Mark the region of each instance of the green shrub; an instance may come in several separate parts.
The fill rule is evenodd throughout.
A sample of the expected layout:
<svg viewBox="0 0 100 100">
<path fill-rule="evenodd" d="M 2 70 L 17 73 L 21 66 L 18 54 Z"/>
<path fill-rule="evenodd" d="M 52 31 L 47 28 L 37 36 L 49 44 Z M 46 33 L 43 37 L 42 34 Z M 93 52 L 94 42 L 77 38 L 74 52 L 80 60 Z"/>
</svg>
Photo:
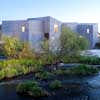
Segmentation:
<svg viewBox="0 0 100 100">
<path fill-rule="evenodd" d="M 39 97 L 48 95 L 48 93 L 40 87 L 36 81 L 27 81 L 29 82 L 20 83 L 17 87 L 16 89 L 17 93 L 24 94 L 22 95 L 27 95 L 35 97 Z"/>
<path fill-rule="evenodd" d="M 35 56 L 34 50 L 31 49 L 29 44 L 28 43 L 24 43 L 23 46 L 22 51 L 21 49 L 21 53 L 20 51 L 18 56 L 20 57 L 18 58 L 24 59 L 22 58 L 27 59 L 32 59 L 33 58 L 34 59 L 36 55 Z"/>
<path fill-rule="evenodd" d="M 79 35 L 68 28 L 64 27 L 62 27 L 62 33 L 60 37 L 61 45 L 60 51 L 60 55 L 63 57 L 64 55 L 65 57 L 67 53 L 68 56 L 74 55 L 77 56 L 75 55 L 79 55 L 80 50 L 84 50 L 88 48 L 86 47 L 90 46 L 88 44 L 88 40 L 86 38 L 82 37 L 80 39 Z M 85 44 L 87 45 L 84 45 Z"/>
<path fill-rule="evenodd" d="M 12 60 L 8 60 L 0 61 L 0 72 L 1 80 L 4 76 L 6 78 L 10 78 L 16 76 L 29 73 L 32 72 L 37 72 L 41 71 L 43 67 L 42 67 L 40 62 L 37 60 L 38 61 L 31 59 L 10 59 Z"/>
<path fill-rule="evenodd" d="M 16 76 L 17 76 L 17 70 L 16 69 L 12 67 L 13 68 L 8 67 L 6 68 L 5 69 L 5 76 L 6 78 L 10 78 Z"/>
<path fill-rule="evenodd" d="M 96 57 L 92 57 L 84 56 L 80 56 L 79 62 L 82 63 L 87 64 L 89 64 L 93 65 L 91 64 L 95 65 L 99 65 L 100 63 L 100 58 Z"/>
<path fill-rule="evenodd" d="M 14 37 L 9 37 L 3 36 L 3 41 L 5 42 L 4 47 L 5 55 L 10 58 L 17 58 L 19 53 L 23 47 L 23 43 L 16 38 Z"/>
<path fill-rule="evenodd" d="M 53 73 L 57 75 L 64 75 L 65 74 L 65 70 L 59 69 L 57 71 L 56 69 Z"/>
<path fill-rule="evenodd" d="M 60 81 L 58 80 L 57 80 L 53 81 L 53 82 L 49 84 L 49 87 L 52 89 L 58 89 L 62 87 L 62 85 Z"/>
<path fill-rule="evenodd" d="M 68 76 L 73 75 L 83 75 L 81 76 L 88 75 L 93 75 L 97 73 L 98 73 L 99 70 L 96 68 L 91 66 L 85 65 L 78 65 L 80 66 L 76 66 L 72 68 L 66 69 L 59 69 L 53 72 L 54 74 L 59 75 L 70 75 Z"/>
<path fill-rule="evenodd" d="M 0 70 L 0 80 L 4 79 L 5 77 L 5 71 L 4 70 Z"/>
<path fill-rule="evenodd" d="M 30 91 L 30 89 L 34 86 L 38 86 L 38 83 L 35 81 L 27 81 L 23 83 L 19 83 L 16 89 L 17 92 L 20 93 L 24 93 Z"/>
<path fill-rule="evenodd" d="M 55 73 L 53 74 L 58 75 L 72 75 L 71 70 L 69 69 L 59 69 L 53 72 Z"/>
<path fill-rule="evenodd" d="M 51 77 L 51 73 L 46 71 L 42 71 L 37 73 L 36 72 L 35 77 L 40 79 L 43 80 L 49 79 Z"/>
<path fill-rule="evenodd" d="M 41 54 L 40 59 L 42 63 L 42 65 L 44 65 L 53 64 L 57 62 L 57 60 L 60 60 L 58 59 L 56 54 L 50 52 L 50 51 L 47 53 L 43 52 L 45 53 Z"/>
<path fill-rule="evenodd" d="M 70 74 L 75 75 L 92 75 L 98 73 L 98 69 L 91 66 L 85 65 L 79 65 L 79 66 L 71 68 L 70 70 Z"/>
</svg>

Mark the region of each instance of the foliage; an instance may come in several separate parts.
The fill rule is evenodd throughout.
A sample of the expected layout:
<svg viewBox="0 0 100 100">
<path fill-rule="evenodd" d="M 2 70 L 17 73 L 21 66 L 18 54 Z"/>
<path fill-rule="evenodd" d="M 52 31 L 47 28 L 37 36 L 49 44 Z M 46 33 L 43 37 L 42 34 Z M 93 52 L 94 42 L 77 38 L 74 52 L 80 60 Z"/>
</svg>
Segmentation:
<svg viewBox="0 0 100 100">
<path fill-rule="evenodd" d="M 66 75 L 66 70 L 64 69 L 65 70 L 61 69 L 57 69 L 59 70 L 55 70 L 53 73 L 56 75 Z"/>
<path fill-rule="evenodd" d="M 51 75 L 52 74 L 46 71 L 42 71 L 37 73 L 36 72 L 35 77 L 40 79 L 43 80 L 49 79 Z"/>
<path fill-rule="evenodd" d="M 28 43 L 24 43 L 22 51 L 19 53 L 19 58 L 25 58 L 30 59 L 31 58 L 35 58 L 35 54 L 33 50 L 32 51 Z"/>
<path fill-rule="evenodd" d="M 4 44 L 3 41 L 0 45 L 0 56 L 6 56 L 5 53 L 6 55 L 6 51 L 4 49 Z"/>
<path fill-rule="evenodd" d="M 80 58 L 80 55 L 64 55 L 62 56 L 61 54 L 59 58 L 62 60 L 60 61 L 63 61 L 65 63 L 75 63 L 79 62 Z"/>
<path fill-rule="evenodd" d="M 86 38 L 82 36 L 78 36 L 77 38 L 77 42 L 79 46 L 80 51 L 81 50 L 85 50 L 89 48 L 90 44 L 87 38 Z"/>
<path fill-rule="evenodd" d="M 95 57 L 94 55 L 94 57 L 86 56 L 80 56 L 79 62 L 81 63 L 94 65 L 99 65 L 100 63 L 100 58 L 99 57 Z"/>
<path fill-rule="evenodd" d="M 5 71 L 4 70 L 0 70 L 0 80 L 5 78 Z"/>
<path fill-rule="evenodd" d="M 37 86 L 38 86 L 38 83 L 34 81 L 25 81 L 27 82 L 18 84 L 17 89 L 16 87 L 17 92 L 18 92 L 22 93 L 30 90 L 32 88 L 30 87 Z"/>
<path fill-rule="evenodd" d="M 84 76 L 89 75 L 93 75 L 97 73 L 98 73 L 99 70 L 97 68 L 87 65 L 81 64 L 81 65 L 73 67 L 74 68 L 65 69 L 61 69 L 54 71 L 54 74 L 59 75 L 80 75 Z"/>
<path fill-rule="evenodd" d="M 16 38 L 14 37 L 8 37 L 4 36 L 3 39 L 4 43 L 5 42 L 4 46 L 4 50 L 6 54 L 6 56 L 11 57 L 12 59 L 12 57 L 16 58 L 17 57 L 19 52 L 21 51 L 23 47 L 23 43 Z"/>
<path fill-rule="evenodd" d="M 61 56 L 68 55 L 68 56 L 73 55 L 75 55 L 79 54 L 79 51 L 85 49 L 87 49 L 88 46 L 88 42 L 85 38 L 81 37 L 83 38 L 80 38 L 77 33 L 75 33 L 69 29 L 64 27 L 62 29 L 62 33 L 60 37 L 61 44 L 61 48 L 60 52 Z M 86 44 L 87 44 L 87 45 L 83 45 Z"/>
<path fill-rule="evenodd" d="M 29 44 L 24 42 L 24 43 L 21 41 L 14 37 L 9 37 L 3 36 L 3 41 L 5 42 L 4 45 L 3 51 L 5 51 L 6 56 L 10 58 L 22 58 L 26 59 L 24 58 L 30 59 L 31 58 L 35 58 L 35 54 L 33 49 L 32 51 L 29 45 Z"/>
<path fill-rule="evenodd" d="M 47 92 L 40 87 L 37 82 L 33 81 L 27 81 L 29 82 L 21 83 L 19 84 L 16 89 L 17 92 L 24 95 L 27 95 L 35 97 L 40 97 L 48 95 L 47 94 Z"/>
<path fill-rule="evenodd" d="M 7 78 L 12 78 L 12 77 L 20 75 L 25 74 L 32 72 L 37 72 L 42 70 L 42 66 L 41 63 L 36 60 L 32 59 L 12 59 L 10 60 L 0 61 L 0 79 Z"/>
<path fill-rule="evenodd" d="M 49 87 L 52 89 L 58 89 L 62 87 L 62 85 L 60 81 L 58 80 L 57 80 L 53 81 L 53 82 L 49 84 Z"/>
<path fill-rule="evenodd" d="M 76 67 L 70 69 L 70 72 L 74 75 L 84 75 L 82 76 L 87 75 L 92 75 L 98 73 L 98 69 L 94 67 L 82 64 L 83 65 L 80 65 Z"/>
<path fill-rule="evenodd" d="M 40 58 L 44 66 L 45 65 L 48 64 L 46 65 L 50 64 L 53 64 L 57 62 L 58 60 L 57 55 L 52 53 L 53 52 L 49 52 L 47 53 L 43 53 Z"/>
<path fill-rule="evenodd" d="M 42 52 L 47 53 L 49 52 L 49 40 L 48 39 L 44 39 L 41 43 L 41 46 Z"/>
</svg>

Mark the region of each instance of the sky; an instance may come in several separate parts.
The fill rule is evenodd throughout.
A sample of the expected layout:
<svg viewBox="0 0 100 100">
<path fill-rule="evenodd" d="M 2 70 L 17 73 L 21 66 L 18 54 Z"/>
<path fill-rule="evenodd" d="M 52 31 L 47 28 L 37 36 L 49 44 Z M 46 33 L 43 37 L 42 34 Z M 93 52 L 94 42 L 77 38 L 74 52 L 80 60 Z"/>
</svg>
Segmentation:
<svg viewBox="0 0 100 100">
<path fill-rule="evenodd" d="M 37 17 L 50 16 L 54 17 L 59 20 L 63 22 L 75 22 L 92 23 L 98 23 L 99 25 L 99 33 L 100 31 L 100 0 L 0 0 L 0 23 L 2 23 L 2 20 L 18 20 Z"/>
</svg>

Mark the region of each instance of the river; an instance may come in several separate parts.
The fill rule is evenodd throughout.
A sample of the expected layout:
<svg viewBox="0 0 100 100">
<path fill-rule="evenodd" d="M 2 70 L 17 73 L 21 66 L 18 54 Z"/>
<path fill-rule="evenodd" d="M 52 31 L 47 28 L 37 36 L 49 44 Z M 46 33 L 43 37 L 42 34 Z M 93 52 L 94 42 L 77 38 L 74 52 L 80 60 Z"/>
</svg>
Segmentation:
<svg viewBox="0 0 100 100">
<path fill-rule="evenodd" d="M 33 75 L 28 75 L 26 76 L 17 78 L 17 79 L 9 81 L 0 82 L 0 100 L 35 100 L 35 99 L 27 97 L 21 96 L 20 97 L 17 93 L 16 95 L 16 85 L 21 82 L 24 82 L 26 80 L 33 80 Z M 89 98 L 88 99 L 86 98 L 81 97 L 83 98 L 79 97 L 81 96 L 71 97 L 71 95 L 68 99 L 66 98 L 61 98 L 61 100 L 100 100 L 100 74 L 97 75 L 92 77 L 90 77 L 84 78 L 80 80 L 81 79 L 77 79 L 76 78 L 75 83 L 77 80 L 83 82 L 81 81 L 86 81 L 87 84 L 88 82 L 89 88 L 89 89 L 86 95 L 86 97 L 88 96 Z M 96 50 L 89 50 L 82 52 L 85 53 L 87 55 L 97 56 L 100 57 L 100 50 L 94 49 Z M 51 100 L 59 100 L 59 98 L 55 97 L 52 99 L 51 97 Z M 72 79 L 70 78 L 69 80 L 69 78 L 64 81 L 69 81 L 73 80 L 71 81 L 75 80 L 72 78 Z M 47 99 L 39 99 L 42 100 L 49 100 Z M 36 100 L 38 100 L 37 98 Z"/>
<path fill-rule="evenodd" d="M 86 50 L 82 52 L 82 55 L 91 56 L 95 56 L 100 57 L 100 49 L 94 49 L 90 50 Z"/>
<path fill-rule="evenodd" d="M 64 81 L 71 81 L 71 80 L 76 82 L 77 81 L 82 81 L 80 82 L 86 81 L 84 82 L 88 83 L 89 87 L 89 89 L 86 95 L 82 94 L 84 95 L 74 96 L 73 99 L 72 99 L 71 95 L 68 99 L 64 98 L 60 100 L 99 100 L 100 100 L 100 74 L 97 75 L 92 77 L 87 77 L 82 79 L 81 77 L 80 79 L 78 78 L 73 80 L 73 77 L 72 79 L 70 78 L 69 80 L 69 78 L 66 80 Z M 23 79 L 19 78 L 14 80 L 2 82 L 0 84 L 0 100 L 39 100 L 37 99 L 30 98 L 28 97 L 20 96 L 17 94 L 16 93 L 16 85 L 21 82 L 24 82 L 26 80 L 31 80 L 33 79 L 32 75 L 29 75 L 24 78 Z M 59 100 L 59 99 L 56 98 L 58 97 L 54 97 L 54 98 L 50 100 Z M 38 99 L 41 100 L 49 100 L 45 98 L 46 99 Z M 86 97 L 88 96 L 89 98 L 88 99 L 84 98 L 86 96 Z"/>
</svg>

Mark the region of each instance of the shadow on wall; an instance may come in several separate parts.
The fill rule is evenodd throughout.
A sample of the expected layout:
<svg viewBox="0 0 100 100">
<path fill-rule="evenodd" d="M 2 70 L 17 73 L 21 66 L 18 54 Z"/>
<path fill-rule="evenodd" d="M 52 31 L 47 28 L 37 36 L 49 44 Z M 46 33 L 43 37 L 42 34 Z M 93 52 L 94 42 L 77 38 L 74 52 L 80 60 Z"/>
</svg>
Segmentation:
<svg viewBox="0 0 100 100">
<path fill-rule="evenodd" d="M 100 49 L 100 43 L 96 43 L 95 48 L 96 49 Z"/>
</svg>

